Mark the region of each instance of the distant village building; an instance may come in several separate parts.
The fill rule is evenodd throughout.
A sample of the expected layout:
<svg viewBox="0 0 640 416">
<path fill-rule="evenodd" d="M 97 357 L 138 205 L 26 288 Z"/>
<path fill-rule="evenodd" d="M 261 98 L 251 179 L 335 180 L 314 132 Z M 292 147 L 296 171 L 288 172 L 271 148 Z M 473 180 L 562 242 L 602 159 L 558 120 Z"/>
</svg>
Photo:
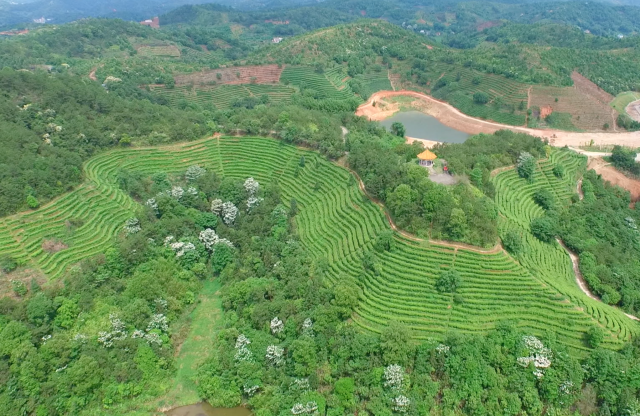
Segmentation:
<svg viewBox="0 0 640 416">
<path fill-rule="evenodd" d="M 290 22 L 287 20 L 283 21 L 277 20 L 266 20 L 263 22 L 268 23 L 270 23 L 276 25 L 288 25 Z"/>
<path fill-rule="evenodd" d="M 38 19 L 33 19 L 33 22 L 36 23 L 41 24 L 45 24 L 46 22 L 46 21 L 45 17 L 42 17 Z"/>
<path fill-rule="evenodd" d="M 280 43 L 283 39 L 282 37 L 275 37 L 272 39 L 272 43 L 276 44 Z"/>
<path fill-rule="evenodd" d="M 148 19 L 141 22 L 140 23 L 141 25 L 148 26 L 152 28 L 156 29 L 160 28 L 159 19 L 159 17 L 155 17 L 152 19 Z"/>
<path fill-rule="evenodd" d="M 421 166 L 425 166 L 427 167 L 432 166 L 434 161 L 438 157 L 428 149 L 417 155 L 418 160 L 419 158 L 419 163 Z"/>
</svg>

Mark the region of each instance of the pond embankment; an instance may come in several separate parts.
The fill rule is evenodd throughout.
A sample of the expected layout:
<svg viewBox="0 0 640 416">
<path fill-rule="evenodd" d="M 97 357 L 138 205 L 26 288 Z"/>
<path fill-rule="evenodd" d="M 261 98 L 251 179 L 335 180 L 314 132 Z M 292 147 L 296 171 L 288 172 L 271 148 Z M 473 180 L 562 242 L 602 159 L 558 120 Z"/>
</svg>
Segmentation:
<svg viewBox="0 0 640 416">
<path fill-rule="evenodd" d="M 398 111 L 400 106 L 391 100 L 385 101 L 386 98 L 407 96 L 415 99 L 411 104 L 413 108 L 435 117 L 444 125 L 467 134 L 492 133 L 498 130 L 507 129 L 512 131 L 525 133 L 548 140 L 550 144 L 558 147 L 569 146 L 579 147 L 585 145 L 609 146 L 616 144 L 631 147 L 640 147 L 640 131 L 634 132 L 572 132 L 548 129 L 534 129 L 521 126 L 511 126 L 468 116 L 449 104 L 422 93 L 405 90 L 398 91 L 381 91 L 372 95 L 367 102 L 361 105 L 356 111 L 356 115 L 365 116 L 372 120 L 380 121 L 390 117 Z"/>
</svg>

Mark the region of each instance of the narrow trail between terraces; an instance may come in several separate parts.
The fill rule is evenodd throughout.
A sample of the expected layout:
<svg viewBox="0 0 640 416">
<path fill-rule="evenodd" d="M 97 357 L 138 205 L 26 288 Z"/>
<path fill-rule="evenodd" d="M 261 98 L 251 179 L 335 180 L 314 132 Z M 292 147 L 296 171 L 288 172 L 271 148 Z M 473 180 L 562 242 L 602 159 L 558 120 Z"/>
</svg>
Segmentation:
<svg viewBox="0 0 640 416">
<path fill-rule="evenodd" d="M 593 292 L 591 292 L 579 268 L 579 259 L 578 255 L 569 249 L 561 239 L 557 238 L 555 239 L 567 253 L 570 258 L 577 285 L 585 295 L 594 300 L 602 302 Z M 581 177 L 576 184 L 576 190 L 579 196 L 579 200 L 583 200 L 584 196 L 582 185 L 583 180 Z M 493 177 L 500 173 L 508 170 L 514 168 L 514 164 L 510 166 L 506 166 L 495 169 L 489 175 Z M 635 321 L 640 321 L 640 318 L 630 314 L 628 314 L 616 307 L 611 306 L 619 310 L 629 318 Z"/>
<path fill-rule="evenodd" d="M 579 268 L 579 258 L 577 254 L 572 251 L 567 247 L 563 241 L 558 238 L 556 240 L 564 249 L 568 254 L 571 260 L 577 284 L 584 294 L 590 298 L 597 301 L 601 302 L 603 301 L 590 291 L 590 290 Z M 640 318 L 630 314 L 626 313 L 619 308 L 614 306 L 611 306 L 619 310 L 622 312 L 629 318 L 635 321 L 640 321 Z"/>
<path fill-rule="evenodd" d="M 448 241 L 431 239 L 424 239 L 416 236 L 401 229 L 395 224 L 388 211 L 385 205 L 368 193 L 362 180 L 356 172 L 345 166 L 339 165 L 346 169 L 356 177 L 360 189 L 368 198 L 382 209 L 391 228 L 407 239 L 417 242 L 424 242 L 448 247 L 456 250 L 461 249 L 484 254 L 495 254 L 504 250 L 498 242 L 493 248 L 487 249 L 483 249 L 479 247 L 463 243 L 456 243 Z"/>
</svg>

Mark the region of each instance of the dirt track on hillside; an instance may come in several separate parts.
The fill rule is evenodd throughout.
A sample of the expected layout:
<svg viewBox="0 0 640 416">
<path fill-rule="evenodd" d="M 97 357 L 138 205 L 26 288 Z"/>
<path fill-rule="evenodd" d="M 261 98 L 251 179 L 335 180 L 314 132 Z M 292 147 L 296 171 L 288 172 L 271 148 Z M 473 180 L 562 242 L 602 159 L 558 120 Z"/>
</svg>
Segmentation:
<svg viewBox="0 0 640 416">
<path fill-rule="evenodd" d="M 449 104 L 438 100 L 425 94 L 413 91 L 402 90 L 398 91 L 381 91 L 372 95 L 367 102 L 361 105 L 356 111 L 356 115 L 365 116 L 372 120 L 382 120 L 394 114 L 398 109 L 397 105 L 386 102 L 383 98 L 398 96 L 409 96 L 417 99 L 414 105 L 422 111 L 435 117 L 441 122 L 447 126 L 469 134 L 490 133 L 503 129 L 526 133 L 538 137 L 549 139 L 550 144 L 559 147 L 565 146 L 600 145 L 608 145 L 617 144 L 632 147 L 640 147 L 640 132 L 589 132 L 583 133 L 546 129 L 534 129 L 517 126 L 511 126 L 475 118 L 464 114 Z"/>
</svg>

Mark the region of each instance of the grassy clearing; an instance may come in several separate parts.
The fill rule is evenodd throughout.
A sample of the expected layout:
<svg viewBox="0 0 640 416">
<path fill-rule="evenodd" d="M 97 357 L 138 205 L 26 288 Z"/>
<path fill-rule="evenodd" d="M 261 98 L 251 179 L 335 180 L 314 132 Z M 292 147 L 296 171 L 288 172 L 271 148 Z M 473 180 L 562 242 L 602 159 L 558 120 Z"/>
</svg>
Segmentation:
<svg viewBox="0 0 640 416">
<path fill-rule="evenodd" d="M 640 99 L 640 93 L 636 92 L 629 91 L 618 94 L 610 104 L 610 106 L 616 110 L 620 114 L 627 114 L 625 110 L 626 106 L 632 102 Z"/>
<path fill-rule="evenodd" d="M 441 338 L 449 330 L 471 333 L 482 333 L 493 328 L 499 320 L 515 319 L 520 327 L 534 335 L 543 335 L 548 329 L 556 332 L 560 341 L 578 353 L 586 350 L 583 333 L 598 322 L 609 331 L 606 346 L 615 348 L 638 331 L 634 323 L 613 308 L 588 299 L 575 284 L 568 255 L 558 247 L 540 243 L 527 233 L 530 219 L 542 214 L 531 198 L 537 186 L 550 186 L 563 201 L 572 195 L 576 178 L 584 168 L 584 160 L 568 152 L 555 151 L 549 160 L 541 163 L 534 185 L 527 185 L 511 170 L 495 176 L 497 201 L 503 216 L 502 232 L 515 226 L 525 234 L 529 255 L 516 261 L 504 252 L 484 253 L 436 244 L 418 243 L 397 235 L 395 250 L 378 254 L 379 274 L 363 270 L 361 259 L 365 251 L 371 250 L 379 232 L 390 229 L 382 210 L 364 196 L 347 171 L 327 161 L 316 153 L 293 147 L 271 139 L 223 137 L 164 147 L 119 149 L 107 152 L 88 161 L 85 166 L 86 180 L 84 185 L 39 210 L 3 219 L 0 229 L 0 238 L 9 243 L 0 247 L 0 255 L 10 252 L 19 253 L 33 268 L 40 268 L 53 278 L 57 277 L 70 265 L 105 249 L 128 217 L 134 215 L 135 203 L 116 187 L 116 176 L 120 169 L 134 170 L 149 175 L 161 171 L 178 175 L 194 163 L 228 177 L 244 178 L 252 176 L 264 184 L 277 180 L 285 202 L 296 199 L 299 210 L 296 223 L 302 243 L 315 258 L 328 262 L 327 279 L 334 284 L 350 276 L 360 282 L 361 298 L 352 320 L 362 328 L 378 332 L 391 320 L 401 320 L 410 326 L 418 338 Z M 180 372 L 170 396 L 182 401 L 194 393 L 190 381 L 199 351 L 207 346 L 206 336 L 216 324 L 205 317 L 216 309 L 210 305 L 194 312 L 192 335 L 183 347 Z M 96 220 L 86 222 L 86 232 L 70 248 L 52 255 L 39 253 L 42 237 L 69 219 L 83 214 Z M 435 282 L 441 272 L 456 267 L 464 280 L 457 299 L 435 290 Z M 565 163 L 568 174 L 561 181 L 551 174 L 553 163 Z M 296 170 L 301 156 L 305 156 L 306 164 L 302 170 Z"/>
<path fill-rule="evenodd" d="M 177 358 L 177 373 L 171 389 L 161 400 L 158 404 L 159 407 L 169 406 L 173 407 L 195 403 L 200 400 L 194 380 L 198 368 L 206 358 L 210 357 L 214 347 L 216 335 L 222 321 L 222 307 L 219 295 L 220 284 L 218 280 L 206 281 L 199 297 L 198 304 L 189 317 L 191 324 L 188 337 L 183 343 Z"/>
</svg>

